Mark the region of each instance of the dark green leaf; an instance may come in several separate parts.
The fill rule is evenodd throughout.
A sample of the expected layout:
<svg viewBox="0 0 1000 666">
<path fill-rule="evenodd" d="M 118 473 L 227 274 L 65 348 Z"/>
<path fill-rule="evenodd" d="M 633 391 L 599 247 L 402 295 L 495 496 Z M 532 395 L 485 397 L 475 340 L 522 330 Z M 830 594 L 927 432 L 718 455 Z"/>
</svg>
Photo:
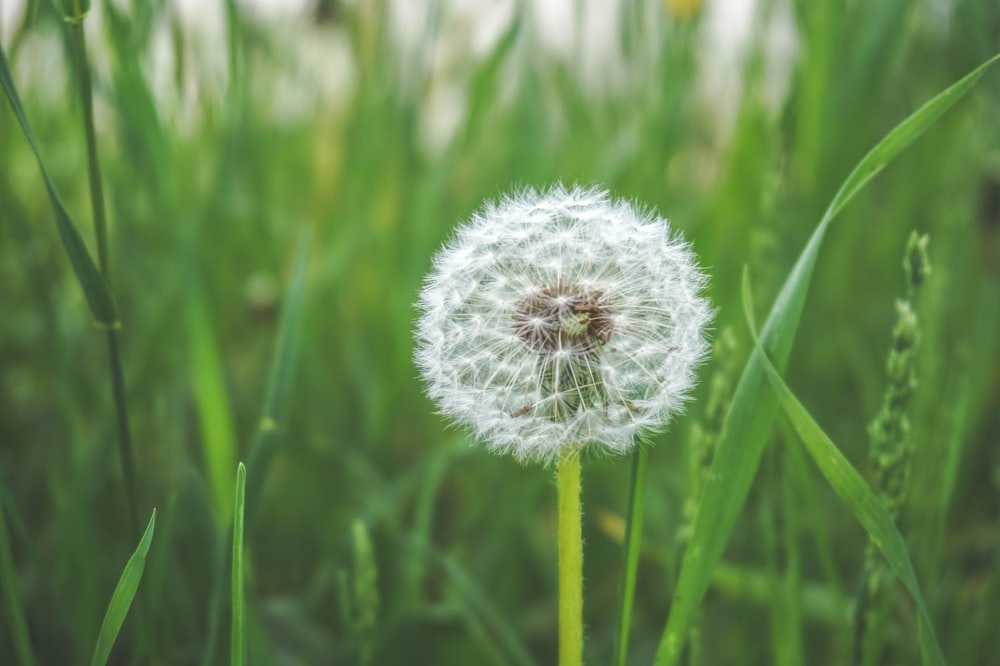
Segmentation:
<svg viewBox="0 0 1000 666">
<path fill-rule="evenodd" d="M 63 246 L 85 295 L 92 313 L 96 320 L 104 326 L 114 327 L 119 325 L 116 304 L 107 284 L 88 251 L 80 234 L 65 208 L 51 180 L 45 167 L 13 81 L 4 51 L 0 46 L 0 82 L 35 156 L 44 181 L 55 216 L 57 227 Z"/>
</svg>

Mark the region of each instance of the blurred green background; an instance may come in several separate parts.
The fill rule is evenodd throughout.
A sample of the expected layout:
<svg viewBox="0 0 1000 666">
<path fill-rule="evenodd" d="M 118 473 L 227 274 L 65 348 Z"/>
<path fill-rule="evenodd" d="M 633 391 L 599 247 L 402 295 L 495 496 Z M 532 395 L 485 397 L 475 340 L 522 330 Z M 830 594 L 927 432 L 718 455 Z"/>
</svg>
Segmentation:
<svg viewBox="0 0 1000 666">
<path fill-rule="evenodd" d="M 112 656 L 112 663 L 222 664 L 229 649 L 226 602 L 212 614 L 213 588 L 228 599 L 228 569 L 217 572 L 219 537 L 231 519 L 236 462 L 246 459 L 259 419 L 298 238 L 308 239 L 306 302 L 288 413 L 246 541 L 251 654 L 256 664 L 552 664 L 556 647 L 555 493 L 553 471 L 490 455 L 434 414 L 411 360 L 414 299 L 437 246 L 484 201 L 526 184 L 598 183 L 654 208 L 690 239 L 709 274 L 718 353 L 702 368 L 700 398 L 653 443 L 630 663 L 650 664 L 669 609 L 697 467 L 692 431 L 713 428 L 709 387 L 737 380 L 751 347 L 739 304 L 740 272 L 749 264 L 758 306 L 767 307 L 839 184 L 868 148 L 924 101 L 1000 50 L 1000 5 L 992 0 L 639 1 L 331 0 L 287 2 L 95 0 L 87 29 L 126 382 L 143 517 L 156 505 L 159 516 L 142 588 Z M 901 257 L 911 229 L 929 234 L 933 273 L 916 304 L 922 331 L 912 414 L 913 470 L 901 520 L 946 656 L 955 664 L 999 663 L 1000 546 L 1000 74 L 994 72 L 867 188 L 833 226 L 821 254 L 787 374 L 788 383 L 862 474 L 871 479 L 866 427 L 881 405 L 895 300 L 905 292 Z M 85 662 L 118 575 L 137 542 L 129 527 L 102 331 L 94 325 L 56 233 L 43 181 L 9 105 L 0 105 L 0 499 L 33 648 L 43 665 Z M 851 633 L 850 607 L 865 555 L 866 535 L 812 467 L 789 452 L 795 440 L 779 422 L 706 604 L 693 660 L 705 664 L 846 663 Z M 1 0 L 0 37 L 48 170 L 88 243 L 93 239 L 81 112 L 67 27 L 52 2 Z M 588 664 L 611 662 L 629 461 L 591 457 L 584 460 L 585 613 Z M 885 635 L 886 663 L 917 663 L 915 625 L 910 600 L 894 590 Z M 801 623 L 774 612 L 773 589 L 790 565 L 801 571 Z M 9 606 L 0 614 L 0 662 L 14 659 Z M 942 490 L 945 461 L 957 461 L 956 482 Z M 785 527 L 790 502 L 799 522 Z"/>
</svg>

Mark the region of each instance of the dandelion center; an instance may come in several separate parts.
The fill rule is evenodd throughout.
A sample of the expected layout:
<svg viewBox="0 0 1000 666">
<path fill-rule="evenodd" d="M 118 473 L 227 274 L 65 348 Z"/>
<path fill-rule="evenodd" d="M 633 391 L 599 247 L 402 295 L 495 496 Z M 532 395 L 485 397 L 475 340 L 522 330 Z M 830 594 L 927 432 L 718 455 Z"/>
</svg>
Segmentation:
<svg viewBox="0 0 1000 666">
<path fill-rule="evenodd" d="M 533 292 L 516 303 L 513 319 L 513 325 L 516 335 L 533 350 L 544 355 L 562 352 L 584 355 L 594 355 L 609 342 L 614 329 L 610 306 L 604 292 L 575 285 L 557 285 Z"/>
</svg>

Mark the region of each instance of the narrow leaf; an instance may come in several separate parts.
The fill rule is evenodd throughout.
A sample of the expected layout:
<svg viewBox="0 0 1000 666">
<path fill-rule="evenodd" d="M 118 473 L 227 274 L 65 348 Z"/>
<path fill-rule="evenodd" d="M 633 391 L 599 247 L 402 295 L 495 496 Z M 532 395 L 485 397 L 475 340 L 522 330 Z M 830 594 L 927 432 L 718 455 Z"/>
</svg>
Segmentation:
<svg viewBox="0 0 1000 666">
<path fill-rule="evenodd" d="M 113 594 L 101 626 L 91 661 L 92 666 L 105 665 L 134 598 L 145 567 L 145 562 L 151 543 L 155 527 L 156 511 L 155 508 L 136 550 L 128 560 Z"/>
<path fill-rule="evenodd" d="M 230 662 L 232 666 L 245 666 L 247 641 L 246 630 L 246 616 L 244 582 L 244 507 L 246 480 L 246 469 L 242 462 L 238 464 L 234 507 L 231 586 L 232 594 L 232 613 Z"/>
<path fill-rule="evenodd" d="M 980 65 L 964 77 L 937 95 L 902 122 L 870 151 L 855 168 L 843 184 L 831 203 L 824 218 L 832 218 L 842 209 L 867 182 L 876 175 L 898 154 L 917 138 L 946 111 L 976 84 L 986 71 L 1000 59 L 999 53 Z"/>
<path fill-rule="evenodd" d="M 80 234 L 65 208 L 46 170 L 12 78 L 4 50 L 0 46 L 0 84 L 3 88 L 37 161 L 55 215 L 57 228 L 65 251 L 70 261 L 94 317 L 100 324 L 109 327 L 115 327 L 119 325 L 116 305 L 108 286 L 88 251 Z"/>
<path fill-rule="evenodd" d="M 892 518 L 859 474 L 794 395 L 770 361 L 760 348 L 752 313 L 752 301 L 747 270 L 744 269 L 742 299 L 745 316 L 769 381 L 786 416 L 799 436 L 800 440 L 832 487 L 853 512 L 868 534 L 872 543 L 877 546 L 914 600 L 918 614 L 919 636 L 925 664 L 941 665 L 945 662 L 936 638 L 927 607 L 920 589 L 907 547 Z"/>
<path fill-rule="evenodd" d="M 657 651 L 656 666 L 671 666 L 677 662 L 692 619 L 704 596 L 753 481 L 778 406 L 773 393 L 761 390 L 766 377 L 761 355 L 756 349 L 749 359 L 730 405 L 683 560 L 669 617 Z M 999 58 L 998 54 L 928 102 L 896 127 L 861 160 L 840 188 L 792 269 L 771 309 L 760 337 L 760 345 L 779 371 L 786 367 L 818 252 L 830 222 L 866 183 L 890 161 L 924 132 L 946 110 L 962 97 Z"/>
</svg>

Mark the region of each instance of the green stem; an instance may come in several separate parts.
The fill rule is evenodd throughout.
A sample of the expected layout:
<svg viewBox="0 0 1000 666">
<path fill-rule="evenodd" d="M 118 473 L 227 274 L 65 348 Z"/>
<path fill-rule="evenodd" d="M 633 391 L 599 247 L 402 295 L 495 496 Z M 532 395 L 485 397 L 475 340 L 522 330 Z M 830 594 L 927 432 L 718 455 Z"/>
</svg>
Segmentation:
<svg viewBox="0 0 1000 666">
<path fill-rule="evenodd" d="M 615 666 L 625 666 L 627 662 L 628 638 L 635 591 L 635 586 L 641 542 L 644 511 L 644 499 L 648 462 L 648 448 L 641 447 L 634 453 L 630 485 L 624 542 L 623 565 L 620 592 L 619 622 L 615 639 Z"/>
<path fill-rule="evenodd" d="M 110 288 L 111 282 L 106 224 L 106 214 L 96 142 L 93 113 L 91 76 L 87 61 L 87 51 L 84 27 L 82 20 L 72 26 L 76 55 L 77 73 L 80 89 L 88 157 L 88 175 L 97 245 L 99 268 Z"/>
<path fill-rule="evenodd" d="M 558 551 L 559 585 L 559 666 L 581 666 L 583 641 L 582 602 L 582 524 L 580 500 L 580 452 L 574 451 L 561 460 L 557 468 L 558 486 Z"/>
<path fill-rule="evenodd" d="M 87 61 L 87 51 L 83 20 L 73 23 L 71 28 L 75 50 L 76 69 L 80 90 L 83 113 L 83 122 L 88 158 L 88 171 L 91 201 L 98 253 L 98 261 L 102 276 L 110 289 L 111 280 L 107 233 L 106 213 L 94 124 L 91 77 Z M 131 528 L 134 538 L 138 539 L 141 534 L 141 525 L 139 519 L 138 494 L 126 400 L 125 383 L 117 329 L 111 326 L 107 331 L 110 376 L 115 407 L 118 436 L 119 454 L 126 490 Z"/>
<path fill-rule="evenodd" d="M 110 372 L 118 433 L 119 456 L 121 464 L 129 508 L 130 524 L 133 533 L 141 534 L 138 510 L 138 493 L 128 415 L 126 405 L 126 390 L 117 329 L 107 329 L 107 336 L 110 364 Z"/>
</svg>

